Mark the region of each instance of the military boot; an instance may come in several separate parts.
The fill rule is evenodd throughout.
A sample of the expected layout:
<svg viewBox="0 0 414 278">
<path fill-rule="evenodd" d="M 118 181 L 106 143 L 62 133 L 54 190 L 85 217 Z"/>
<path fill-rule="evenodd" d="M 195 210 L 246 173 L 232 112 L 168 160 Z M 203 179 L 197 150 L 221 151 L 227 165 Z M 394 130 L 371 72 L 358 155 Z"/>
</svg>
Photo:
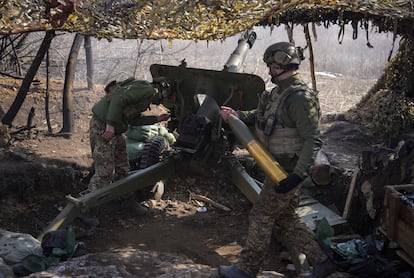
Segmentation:
<svg viewBox="0 0 414 278">
<path fill-rule="evenodd" d="M 147 214 L 148 212 L 148 208 L 143 206 L 134 199 L 133 196 L 129 196 L 131 197 L 124 198 L 120 200 L 121 208 L 129 213 L 129 214 L 137 216 L 143 216 Z"/>
<path fill-rule="evenodd" d="M 76 232 L 77 237 L 80 238 L 93 236 L 95 234 L 97 226 L 101 225 L 100 224 L 100 223 L 97 212 L 97 208 L 93 208 L 93 209 L 86 212 L 82 212 L 82 214 L 78 216 L 78 218 L 79 222 L 76 222 L 75 226 Z"/>
<path fill-rule="evenodd" d="M 98 216 L 99 212 L 99 208 L 95 207 L 86 211 L 82 211 L 81 215 L 78 216 L 79 219 L 82 223 L 90 228 L 98 226 L 100 224 Z"/>
<path fill-rule="evenodd" d="M 243 271 L 239 269 L 235 266 L 219 266 L 219 270 L 218 270 L 220 277 L 227 278 L 254 278 L 254 276 L 250 275 Z"/>
<path fill-rule="evenodd" d="M 332 263 L 328 258 L 327 260 L 315 265 L 313 269 L 312 274 L 306 277 L 307 278 L 324 278 L 328 276 L 336 271 L 336 265 Z"/>
<path fill-rule="evenodd" d="M 116 181 L 117 181 L 126 177 L 129 175 L 129 166 L 127 167 L 123 166 L 125 167 L 117 167 L 115 170 L 115 172 L 113 180 Z"/>
</svg>

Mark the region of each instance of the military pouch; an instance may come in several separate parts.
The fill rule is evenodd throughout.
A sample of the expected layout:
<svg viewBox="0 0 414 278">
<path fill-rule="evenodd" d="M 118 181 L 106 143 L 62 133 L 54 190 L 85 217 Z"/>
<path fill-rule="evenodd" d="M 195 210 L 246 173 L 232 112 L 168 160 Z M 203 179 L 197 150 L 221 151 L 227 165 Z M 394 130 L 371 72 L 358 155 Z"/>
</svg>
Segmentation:
<svg viewBox="0 0 414 278">
<path fill-rule="evenodd" d="M 266 136 L 270 136 L 272 134 L 275 124 L 275 114 L 270 114 L 272 115 L 269 115 L 265 122 L 263 130 L 263 132 Z"/>
<path fill-rule="evenodd" d="M 115 93 L 117 93 L 117 90 L 121 87 L 127 85 L 133 81 L 135 80 L 133 78 L 129 78 L 127 79 L 119 82 L 115 81 L 115 80 L 106 85 L 105 89 L 106 95 L 107 100 L 110 101 Z"/>
</svg>

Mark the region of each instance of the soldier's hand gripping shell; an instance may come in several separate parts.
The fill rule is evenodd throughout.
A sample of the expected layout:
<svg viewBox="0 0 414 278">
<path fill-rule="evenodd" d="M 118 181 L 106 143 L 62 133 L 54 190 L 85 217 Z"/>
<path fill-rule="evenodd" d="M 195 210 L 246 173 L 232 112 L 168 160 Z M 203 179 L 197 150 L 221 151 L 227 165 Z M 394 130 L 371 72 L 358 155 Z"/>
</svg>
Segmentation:
<svg viewBox="0 0 414 278">
<path fill-rule="evenodd" d="M 225 106 L 221 106 L 220 113 L 221 116 L 224 121 L 227 122 L 228 116 L 231 114 L 237 117 L 238 117 L 238 115 L 237 113 L 233 108 Z"/>
<path fill-rule="evenodd" d="M 288 177 L 280 181 L 278 185 L 275 186 L 275 190 L 277 193 L 281 193 L 283 194 L 287 193 L 293 189 L 300 184 L 300 183 L 304 180 L 296 174 L 290 174 Z"/>
</svg>

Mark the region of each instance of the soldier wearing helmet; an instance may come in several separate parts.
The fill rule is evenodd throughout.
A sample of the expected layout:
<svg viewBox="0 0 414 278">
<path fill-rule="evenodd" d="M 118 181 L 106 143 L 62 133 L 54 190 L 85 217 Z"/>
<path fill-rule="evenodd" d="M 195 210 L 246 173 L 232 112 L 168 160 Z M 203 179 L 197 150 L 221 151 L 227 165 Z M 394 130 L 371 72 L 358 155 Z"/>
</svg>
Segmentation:
<svg viewBox="0 0 414 278">
<path fill-rule="evenodd" d="M 281 43 L 276 43 L 268 47 L 265 52 L 263 56 L 263 60 L 269 68 L 273 67 L 277 67 L 283 70 L 278 74 L 280 75 L 286 72 L 293 70 L 298 70 L 300 63 L 304 59 L 303 50 L 301 47 L 297 47 L 293 44 L 288 42 L 279 42 Z M 277 83 L 277 75 L 270 73 L 273 83 Z"/>
<path fill-rule="evenodd" d="M 150 107 L 150 104 L 155 102 L 158 104 L 161 97 L 160 92 L 154 88 L 154 85 L 147 81 L 130 78 L 121 82 L 111 81 L 105 88 L 105 94 L 92 108 L 92 117 L 90 123 L 90 139 L 91 151 L 93 159 L 94 174 L 90 180 L 88 187 L 88 191 L 94 191 L 107 186 L 115 180 L 126 175 L 130 168 L 127 155 L 125 133 L 130 125 L 135 126 L 139 126 L 146 125 L 168 120 L 170 115 L 166 113 L 155 116 L 142 114 Z M 123 201 L 128 201 L 130 205 L 137 213 L 141 213 L 142 209 L 138 205 L 134 206 L 131 198 Z"/>
<path fill-rule="evenodd" d="M 316 155 L 322 144 L 319 127 L 320 117 L 319 103 L 316 92 L 310 89 L 302 79 L 298 71 L 299 65 L 304 58 L 302 49 L 289 42 L 279 42 L 268 47 L 264 54 L 263 59 L 269 70 L 272 82 L 276 85 L 270 92 L 264 91 L 261 95 L 257 109 L 250 111 L 236 111 L 228 107 L 222 107 L 220 113 L 225 122 L 229 114 L 237 115 L 244 122 L 255 126 L 256 135 L 262 144 L 276 159 L 288 174 L 287 178 L 275 184 L 270 178 L 266 177 L 257 202 L 253 206 L 249 216 L 249 224 L 248 237 L 237 265 L 219 267 L 219 273 L 221 277 L 230 278 L 243 278 L 256 277 L 265 258 L 270 244 L 273 228 L 277 228 L 282 236 L 280 241 L 307 255 L 308 260 L 314 267 L 314 272 L 307 277 L 325 277 L 336 269 L 314 239 L 314 234 L 296 214 L 295 209 L 299 203 L 300 190 L 304 180 L 309 174 Z"/>
</svg>

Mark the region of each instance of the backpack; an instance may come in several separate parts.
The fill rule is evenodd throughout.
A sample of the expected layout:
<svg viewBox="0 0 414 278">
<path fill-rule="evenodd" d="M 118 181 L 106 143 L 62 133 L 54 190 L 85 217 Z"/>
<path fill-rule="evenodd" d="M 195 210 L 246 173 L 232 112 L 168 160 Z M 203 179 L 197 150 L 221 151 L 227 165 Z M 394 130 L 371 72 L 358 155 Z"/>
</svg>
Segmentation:
<svg viewBox="0 0 414 278">
<path fill-rule="evenodd" d="M 117 91 L 119 88 L 130 83 L 136 79 L 132 78 L 129 78 L 125 80 L 118 82 L 114 80 L 107 84 L 104 89 L 106 93 L 106 97 L 108 101 L 110 101 L 112 97 Z"/>
<path fill-rule="evenodd" d="M 335 244 L 327 245 L 325 240 L 321 245 L 323 249 L 330 259 L 338 268 L 347 273 L 363 278 L 387 278 L 400 277 L 398 272 L 395 268 L 393 263 L 381 256 L 380 250 L 377 248 L 375 239 L 372 235 L 368 235 L 365 239 L 348 241 L 341 244 L 347 244 L 349 241 L 352 250 L 346 254 Z M 349 253 L 354 253 L 350 257 Z"/>
</svg>

